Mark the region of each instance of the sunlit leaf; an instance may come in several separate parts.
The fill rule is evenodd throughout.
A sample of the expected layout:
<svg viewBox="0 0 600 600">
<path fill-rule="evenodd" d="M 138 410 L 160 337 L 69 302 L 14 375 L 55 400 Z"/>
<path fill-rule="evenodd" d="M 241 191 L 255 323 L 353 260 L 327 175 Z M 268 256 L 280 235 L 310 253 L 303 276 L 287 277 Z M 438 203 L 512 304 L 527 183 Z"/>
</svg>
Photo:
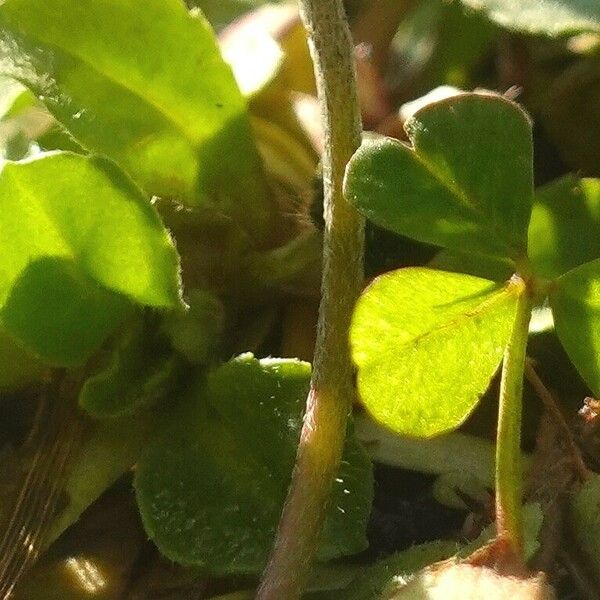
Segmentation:
<svg viewBox="0 0 600 600">
<path fill-rule="evenodd" d="M 256 360 L 252 355 L 243 355 L 213 372 L 184 398 L 178 409 L 178 417 L 162 438 L 151 444 L 136 472 L 137 498 L 146 530 L 164 555 L 178 563 L 202 565 L 215 573 L 257 573 L 263 568 L 273 541 L 278 520 L 291 476 L 310 376 L 310 365 L 298 361 L 279 359 Z M 370 507 L 372 483 L 369 460 L 351 435 L 347 442 L 343 464 L 336 479 L 319 555 L 323 559 L 359 551 L 365 547 L 364 531 Z"/>
<path fill-rule="evenodd" d="M 178 258 L 169 236 L 155 211 L 138 188 L 111 161 L 66 153 L 54 153 L 25 162 L 5 164 L 0 175 L 0 237 L 4 246 L 0 258 L 0 321 L 4 329 L 34 353 L 57 365 L 73 365 L 85 360 L 107 336 L 130 309 L 131 301 L 155 307 L 175 307 L 180 305 Z"/>
<path fill-rule="evenodd" d="M 569 357 L 586 383 L 596 395 L 600 397 L 600 258 L 584 264 L 568 272 L 559 278 L 550 297 L 556 332 Z"/>
<path fill-rule="evenodd" d="M 531 125 L 527 116 L 517 105 L 499 96 L 488 94 L 462 94 L 428 105 L 419 111 L 407 122 L 406 126 L 413 148 L 388 138 L 368 138 L 350 161 L 345 182 L 345 195 L 363 214 L 380 226 L 421 241 L 457 250 L 517 258 L 524 254 L 533 193 Z"/>
<path fill-rule="evenodd" d="M 181 200 L 191 204 L 213 205 L 242 221 L 252 234 L 259 238 L 266 224 L 270 202 L 257 151 L 253 144 L 245 103 L 228 66 L 221 57 L 211 28 L 200 15 L 190 15 L 181 0 L 33 0 L 7 0 L 0 7 L 0 70 L 18 79 L 32 89 L 61 123 L 88 149 L 109 156 L 134 177 L 148 193 Z"/>
<path fill-rule="evenodd" d="M 517 293 L 510 284 L 504 287 L 487 280 L 465 275 L 419 268 L 408 268 L 392 272 L 376 279 L 365 291 L 357 304 L 351 328 L 352 355 L 358 370 L 358 389 L 361 400 L 375 419 L 398 433 L 414 436 L 427 437 L 449 431 L 463 422 L 477 404 L 499 365 L 513 326 Z"/>
</svg>

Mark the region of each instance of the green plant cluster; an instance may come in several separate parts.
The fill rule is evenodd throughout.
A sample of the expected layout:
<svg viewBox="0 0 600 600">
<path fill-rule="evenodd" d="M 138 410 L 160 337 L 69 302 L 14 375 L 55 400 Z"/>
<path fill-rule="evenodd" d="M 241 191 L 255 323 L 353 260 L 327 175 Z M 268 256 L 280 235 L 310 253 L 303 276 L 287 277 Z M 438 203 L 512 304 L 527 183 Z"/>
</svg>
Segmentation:
<svg viewBox="0 0 600 600">
<path fill-rule="evenodd" d="M 202 597 L 250 598 L 268 559 L 292 475 L 311 376 L 313 331 L 319 293 L 322 234 L 309 218 L 321 208 L 310 204 L 320 152 L 314 82 L 306 42 L 293 5 L 255 0 L 5 0 L 0 5 L 0 409 L 11 416 L 0 428 L 0 459 L 7 469 L 0 487 L 0 595 L 16 587 L 18 598 L 84 598 L 85 583 L 74 592 L 52 565 L 92 569 L 69 545 L 71 530 L 94 523 L 94 509 L 126 487 L 116 504 L 113 537 L 128 540 L 119 551 L 99 534 L 96 549 L 129 574 L 148 537 L 164 561 L 153 571 L 182 597 L 200 581 Z M 596 108 L 574 105 L 572 90 L 598 88 L 600 4 L 593 0 L 463 0 L 451 3 L 428 0 L 410 7 L 389 45 L 403 55 L 404 94 L 415 98 L 441 82 L 471 89 L 482 56 L 508 29 L 518 41 L 557 37 L 587 46 L 558 78 L 552 73 L 560 59 L 539 51 L 534 93 L 526 102 L 571 173 L 535 188 L 534 128 L 528 112 L 507 96 L 482 90 L 424 103 L 404 124 L 407 142 L 368 132 L 347 168 L 343 194 L 367 219 L 367 266 L 383 273 L 367 283 L 355 309 L 349 336 L 356 372 L 357 418 L 349 423 L 306 598 L 314 600 L 371 600 L 390 597 L 392 585 L 437 560 L 466 555 L 495 537 L 493 525 L 471 540 L 434 540 L 368 565 L 368 527 L 373 514 L 374 466 L 384 439 L 405 468 L 437 475 L 459 505 L 466 495 L 440 465 L 451 448 L 475 449 L 475 457 L 458 458 L 453 464 L 474 462 L 485 487 L 496 486 L 507 533 L 513 534 L 523 561 L 533 558 L 545 517 L 539 503 L 521 504 L 521 398 L 528 343 L 541 328 L 554 333 L 590 394 L 600 398 L 600 189 Z M 598 580 L 598 475 L 591 473 L 572 505 L 573 528 Z M 490 441 L 456 431 L 475 412 L 501 367 L 495 482 Z M 116 575 L 105 589 L 106 598 L 126 598 L 125 576 Z M 363 63 L 358 79 L 375 97 L 379 80 Z M 232 20 L 266 3 L 273 12 L 252 12 L 254 30 Z M 397 259 L 397 251 L 436 256 L 430 261 Z M 359 14 L 367 3 L 347 2 L 349 15 Z M 271 19 L 284 23 L 275 36 Z"/>
</svg>

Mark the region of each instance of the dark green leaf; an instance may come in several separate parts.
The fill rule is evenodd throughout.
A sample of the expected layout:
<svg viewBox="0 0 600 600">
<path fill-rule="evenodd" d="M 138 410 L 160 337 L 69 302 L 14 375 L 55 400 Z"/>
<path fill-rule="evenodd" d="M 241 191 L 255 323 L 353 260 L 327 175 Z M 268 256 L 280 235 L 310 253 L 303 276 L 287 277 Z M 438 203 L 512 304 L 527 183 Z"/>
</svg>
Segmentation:
<svg viewBox="0 0 600 600">
<path fill-rule="evenodd" d="M 509 280 L 516 269 L 514 263 L 508 259 L 472 253 L 467 253 L 449 250 L 442 250 L 427 264 L 431 268 L 441 270 L 467 274 L 489 279 L 500 282 Z"/>
<path fill-rule="evenodd" d="M 600 179 L 580 179 L 574 176 L 566 176 L 537 190 L 529 231 L 529 256 L 533 264 L 536 274 L 549 279 L 553 279 L 582 264 L 600 256 Z"/>
<path fill-rule="evenodd" d="M 363 403 L 375 419 L 398 433 L 412 436 L 427 437 L 449 431 L 462 423 L 477 404 L 499 365 L 513 326 L 518 291 L 510 285 L 503 287 L 487 280 L 465 275 L 420 268 L 408 268 L 389 273 L 376 279 L 359 299 L 351 327 L 351 342 L 353 359 L 358 368 L 358 390 Z"/>
<path fill-rule="evenodd" d="M 0 330 L 0 393 L 17 389 L 23 387 L 40 379 L 44 370 L 44 364 L 18 345 L 15 340 Z"/>
<path fill-rule="evenodd" d="M 431 104 L 416 113 L 405 125 L 414 148 L 386 138 L 367 139 L 351 160 L 346 174 L 345 191 L 347 197 L 357 208 L 378 225 L 418 240 L 457 250 L 497 255 L 516 259 L 524 254 L 533 193 L 531 124 L 526 114 L 515 104 L 499 96 L 488 94 L 462 94 Z"/>
<path fill-rule="evenodd" d="M 268 194 L 258 155 L 252 139 L 245 103 L 237 87 L 230 69 L 221 57 L 212 30 L 202 17 L 190 15 L 181 0 L 40 0 L 7 0 L 0 8 L 0 42 L 2 49 L 0 69 L 29 86 L 63 125 L 87 148 L 112 158 L 135 178 L 148 193 L 181 200 L 193 204 L 213 204 L 246 224 L 253 235 L 259 236 L 268 216 Z"/>
<path fill-rule="evenodd" d="M 565 35 L 588 31 L 600 32 L 600 4 L 595 0 L 460 0 L 467 6 L 472 9 L 484 11 L 489 17 L 503 27 L 527 33 L 548 35 L 552 36 Z"/>
<path fill-rule="evenodd" d="M 131 300 L 154 307 L 174 307 L 180 305 L 178 259 L 175 249 L 157 214 L 138 188 L 110 161 L 66 153 L 54 153 L 21 163 L 6 163 L 0 175 L 0 238 L 4 241 L 0 258 L 0 320 L 4 329 L 29 349 L 54 364 L 72 366 L 86 359 L 110 333 L 130 308 Z"/>
<path fill-rule="evenodd" d="M 569 357 L 584 380 L 596 396 L 600 396 L 600 258 L 571 270 L 559 278 L 550 298 L 556 332 Z"/>
<path fill-rule="evenodd" d="M 275 531 L 290 480 L 310 376 L 309 364 L 292 360 L 274 359 L 257 360 L 251 355 L 243 355 L 213 372 L 183 399 L 174 427 L 169 428 L 162 439 L 151 445 L 136 471 L 136 486 L 138 502 L 146 530 L 165 556 L 180 563 L 202 565 L 215 573 L 257 573 L 263 568 L 274 538 Z M 325 559 L 359 551 L 365 547 L 364 531 L 370 508 L 372 485 L 369 460 L 351 435 L 347 442 L 343 463 L 335 483 L 319 556 Z"/>
<path fill-rule="evenodd" d="M 104 368 L 85 381 L 79 396 L 79 405 L 94 417 L 115 417 L 130 414 L 142 407 L 146 407 L 155 403 L 166 396 L 173 388 L 179 368 L 179 362 L 174 355 L 166 353 L 156 342 L 149 327 L 144 327 L 144 322 L 140 319 L 134 321 L 125 331 L 119 339 Z"/>
</svg>

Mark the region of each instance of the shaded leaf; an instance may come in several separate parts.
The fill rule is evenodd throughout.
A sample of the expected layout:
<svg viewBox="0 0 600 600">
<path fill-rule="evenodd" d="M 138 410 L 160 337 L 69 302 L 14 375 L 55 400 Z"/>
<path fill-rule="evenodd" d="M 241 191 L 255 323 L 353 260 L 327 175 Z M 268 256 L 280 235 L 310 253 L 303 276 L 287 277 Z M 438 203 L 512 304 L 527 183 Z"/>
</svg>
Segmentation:
<svg viewBox="0 0 600 600">
<path fill-rule="evenodd" d="M 215 573 L 257 573 L 263 568 L 270 550 L 290 479 L 302 420 L 302 413 L 310 378 L 309 364 L 293 360 L 273 359 L 256 360 L 252 355 L 243 355 L 210 373 L 206 381 L 200 381 L 181 403 L 173 425 L 162 438 L 151 445 L 136 472 L 136 487 L 138 502 L 146 530 L 164 555 L 178 563 L 202 565 Z M 347 441 L 344 460 L 336 481 L 319 555 L 325 559 L 359 551 L 365 547 L 364 531 L 370 508 L 372 480 L 369 460 L 352 436 Z"/>
<path fill-rule="evenodd" d="M 253 143 L 245 104 L 229 68 L 221 57 L 211 28 L 201 16 L 190 15 L 181 0 L 81 0 L 75 3 L 65 0 L 7 0 L 0 8 L 0 69 L 30 87 L 60 122 L 88 149 L 109 156 L 133 176 L 148 193 L 178 199 L 191 204 L 210 204 L 240 219 L 253 235 L 259 236 L 268 216 L 269 198 L 257 151 Z"/>
<path fill-rule="evenodd" d="M 39 380 L 43 374 L 45 365 L 23 349 L 19 347 L 15 340 L 0 330 L 0 392 L 12 391 L 25 386 Z"/>
<path fill-rule="evenodd" d="M 150 329 L 144 327 L 144 323 L 141 319 L 136 321 L 124 331 L 110 355 L 106 365 L 86 380 L 79 394 L 79 405 L 94 417 L 116 417 L 130 414 L 143 407 L 148 407 L 165 397 L 174 386 L 180 365 L 176 357 L 160 348 Z"/>
<path fill-rule="evenodd" d="M 600 256 L 600 179 L 580 179 L 572 175 L 568 175 L 537 190 L 529 231 L 529 257 L 538 276 L 553 279 L 582 264 Z"/>
<path fill-rule="evenodd" d="M 4 329 L 29 349 L 54 364 L 72 366 L 85 360 L 107 336 L 130 309 L 130 299 L 141 304 L 158 307 L 174 307 L 180 305 L 178 258 L 169 236 L 155 211 L 137 187 L 109 160 L 66 153 L 54 153 L 21 163 L 6 163 L 0 175 L 0 237 L 3 241 L 3 251 L 0 257 L 0 320 Z"/>
<path fill-rule="evenodd" d="M 556 332 L 569 357 L 586 383 L 596 396 L 600 396 L 600 258 L 584 264 L 568 272 L 559 278 L 550 298 Z"/>
<path fill-rule="evenodd" d="M 408 268 L 392 272 L 378 278 L 368 287 L 359 300 L 353 318 L 350 335 L 353 359 L 358 368 L 358 391 L 363 403 L 375 419 L 398 433 L 411 436 L 426 437 L 449 431 L 463 422 L 477 404 L 499 365 L 513 326 L 518 291 L 510 285 L 503 287 L 487 280 L 465 275 L 420 268 Z"/>
<path fill-rule="evenodd" d="M 519 258 L 526 252 L 526 238 L 533 193 L 531 124 L 526 114 L 515 104 L 500 96 L 489 94 L 461 94 L 442 101 L 433 103 L 420 110 L 407 122 L 406 127 L 413 149 L 389 138 L 367 139 L 351 160 L 346 174 L 345 189 L 346 197 L 366 216 L 380 226 L 421 241 L 457 250 Z"/>
<path fill-rule="evenodd" d="M 428 264 L 429 268 L 440 270 L 466 274 L 484 278 L 499 282 L 507 281 L 514 273 L 516 268 L 513 262 L 507 259 L 479 254 L 448 250 L 441 250 Z"/>
<path fill-rule="evenodd" d="M 527 33 L 554 36 L 565 35 L 588 31 L 600 32 L 600 4 L 595 0 L 460 0 L 470 8 L 485 12 L 489 17 L 503 27 Z"/>
</svg>

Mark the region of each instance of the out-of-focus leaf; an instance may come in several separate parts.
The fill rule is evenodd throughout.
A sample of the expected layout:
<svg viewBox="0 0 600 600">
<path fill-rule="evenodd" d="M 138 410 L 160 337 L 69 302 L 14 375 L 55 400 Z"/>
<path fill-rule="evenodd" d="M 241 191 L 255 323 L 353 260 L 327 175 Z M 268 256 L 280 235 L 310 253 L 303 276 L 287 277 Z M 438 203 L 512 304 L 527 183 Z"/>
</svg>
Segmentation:
<svg viewBox="0 0 600 600">
<path fill-rule="evenodd" d="M 216 573 L 257 573 L 263 568 L 273 541 L 277 524 L 290 480 L 302 419 L 302 413 L 310 377 L 310 365 L 298 361 L 279 359 L 256 360 L 252 355 L 242 355 L 208 375 L 207 381 L 200 380 L 179 405 L 175 422 L 160 439 L 152 443 L 137 469 L 135 482 L 139 507 L 147 532 L 165 556 L 182 564 L 196 564 Z M 364 533 L 371 502 L 372 484 L 370 462 L 351 434 L 346 445 L 344 460 L 334 484 L 331 506 L 325 525 L 319 556 L 326 559 L 359 551 L 365 547 Z"/>
<path fill-rule="evenodd" d="M 584 264 L 564 274 L 558 279 L 550 297 L 556 332 L 569 357 L 584 380 L 596 396 L 600 396 L 600 258 Z"/>
<path fill-rule="evenodd" d="M 532 34 L 540 34 L 552 36 L 567 35 L 587 31 L 600 32 L 600 4 L 595 0 L 461 0 L 467 7 L 486 13 L 488 17 L 503 27 Z"/>
<path fill-rule="evenodd" d="M 593 569 L 596 580 L 600 582 L 600 475 L 596 474 L 587 481 L 571 501 L 571 511 L 570 518 L 572 527 L 578 547 L 583 551 L 589 564 Z"/>
<path fill-rule="evenodd" d="M 65 153 L 54 153 L 21 163 L 5 163 L 0 176 L 0 237 L 3 241 L 3 251 L 0 257 L 0 319 L 3 329 L 34 353 L 57 365 L 73 366 L 82 362 L 96 349 L 130 309 L 131 301 L 155 307 L 175 307 L 180 305 L 178 257 L 171 240 L 156 212 L 133 182 L 108 160 Z"/>
<path fill-rule="evenodd" d="M 0 392 L 11 391 L 23 387 L 40 379 L 44 371 L 45 367 L 44 363 L 33 356 L 18 345 L 15 340 L 9 336 L 0 329 Z"/>
<path fill-rule="evenodd" d="M 358 368 L 358 389 L 362 402 L 375 419 L 398 433 L 418 437 L 428 437 L 448 431 L 460 425 L 475 407 L 499 365 L 513 326 L 518 291 L 510 285 L 503 287 L 487 280 L 465 275 L 418 268 L 407 268 L 381 276 L 368 287 L 359 300 L 353 318 L 350 335 L 353 359 Z"/>
<path fill-rule="evenodd" d="M 166 352 L 158 346 L 149 327 L 144 328 L 143 320 L 136 320 L 132 325 L 126 328 L 109 357 L 106 366 L 85 381 L 79 396 L 79 405 L 94 417 L 102 418 L 123 416 L 134 412 L 143 407 L 148 407 L 165 397 L 174 385 L 180 365 L 176 356 Z"/>
<path fill-rule="evenodd" d="M 351 159 L 346 175 L 345 196 L 366 216 L 380 226 L 421 241 L 461 251 L 469 251 L 516 259 L 525 255 L 529 220 L 533 194 L 531 125 L 527 115 L 515 104 L 500 96 L 489 94 L 462 94 L 429 105 L 417 112 L 405 125 L 414 148 L 389 139 L 367 139 Z"/>
<path fill-rule="evenodd" d="M 189 306 L 188 310 L 169 313 L 165 318 L 163 328 L 170 340 L 173 347 L 192 363 L 207 364 L 215 359 L 214 353 L 219 349 L 225 321 L 225 309 L 218 297 L 204 290 L 194 289 L 186 293 L 186 302 Z"/>
<path fill-rule="evenodd" d="M 576 62 L 568 68 L 562 70 L 558 76 L 549 82 L 542 80 L 539 86 L 545 86 L 541 91 L 539 102 L 540 121 L 565 162 L 574 170 L 579 171 L 588 176 L 600 177 L 600 59 L 597 54 Z"/>
<path fill-rule="evenodd" d="M 7 0 L 0 8 L 0 43 L 2 50 L 1 70 L 28 85 L 62 124 L 88 149 L 109 156 L 134 177 L 148 193 L 176 199 L 195 205 L 200 204 L 213 206 L 240 220 L 254 237 L 260 239 L 265 230 L 270 213 L 270 198 L 257 152 L 253 142 L 245 104 L 230 69 L 221 57 L 212 30 L 203 17 L 190 15 L 180 0 L 83 0 L 73 3 L 68 0 Z"/>
<path fill-rule="evenodd" d="M 529 231 L 529 247 L 528 254 L 538 275 L 549 279 L 553 279 L 582 264 L 600 257 L 600 179 L 582 179 L 569 175 L 538 189 L 536 194 Z"/>
</svg>

